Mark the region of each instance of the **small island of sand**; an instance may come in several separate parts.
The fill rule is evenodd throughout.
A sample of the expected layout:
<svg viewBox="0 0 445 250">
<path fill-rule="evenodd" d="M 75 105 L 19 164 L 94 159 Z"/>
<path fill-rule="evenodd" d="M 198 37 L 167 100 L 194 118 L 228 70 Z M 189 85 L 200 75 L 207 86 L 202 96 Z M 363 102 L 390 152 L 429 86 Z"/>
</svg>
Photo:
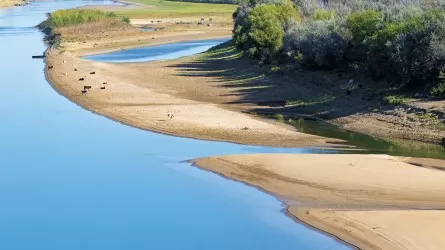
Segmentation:
<svg viewBox="0 0 445 250">
<path fill-rule="evenodd" d="M 445 228 L 445 171 L 422 168 L 403 162 L 400 158 L 383 155 L 323 155 L 265 154 L 263 155 L 241 155 L 213 157 L 193 160 L 193 164 L 203 169 L 208 170 L 261 189 L 278 197 L 288 206 L 287 211 L 301 221 L 341 239 L 361 249 L 444 249 L 445 239 L 442 235 Z"/>
</svg>

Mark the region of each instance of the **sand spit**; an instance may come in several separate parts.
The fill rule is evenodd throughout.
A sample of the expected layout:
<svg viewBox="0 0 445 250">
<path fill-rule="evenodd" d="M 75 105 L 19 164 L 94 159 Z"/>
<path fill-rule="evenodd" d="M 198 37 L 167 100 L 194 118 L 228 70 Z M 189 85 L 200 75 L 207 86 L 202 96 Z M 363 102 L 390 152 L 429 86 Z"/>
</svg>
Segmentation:
<svg viewBox="0 0 445 250">
<path fill-rule="evenodd" d="M 241 155 L 214 157 L 193 160 L 194 165 L 259 188 L 280 198 L 289 206 L 288 212 L 300 220 L 362 249 L 445 249 L 445 239 L 441 235 L 445 227 L 445 171 L 417 167 L 402 161 L 398 158 L 385 155 L 308 155 L 283 154 L 266 154 L 262 155 Z"/>
<path fill-rule="evenodd" d="M 70 46 L 65 44 L 64 51 L 52 49 L 47 52 L 47 65 L 53 67 L 47 70 L 47 77 L 54 87 L 63 95 L 87 109 L 128 125 L 148 130 L 171 135 L 209 140 L 224 141 L 245 144 L 277 146 L 334 146 L 326 142 L 328 139 L 297 132 L 293 128 L 276 122 L 268 121 L 238 112 L 226 109 L 214 103 L 178 97 L 177 92 L 161 86 L 168 86 L 171 75 L 161 67 L 154 69 L 142 69 L 134 64 L 109 64 L 90 61 L 79 58 L 79 54 L 85 55 L 84 50 L 74 46 L 74 51 L 70 53 Z M 167 34 L 165 38 L 160 37 L 152 44 L 172 43 L 170 42 L 205 38 L 209 37 L 205 34 L 200 35 L 192 34 L 187 34 L 180 36 L 171 36 Z M 83 94 L 84 86 L 92 86 L 87 93 Z M 170 119 L 169 114 L 173 114 L 174 118 Z M 195 88 L 200 88 L 199 84 L 195 84 Z"/>
</svg>

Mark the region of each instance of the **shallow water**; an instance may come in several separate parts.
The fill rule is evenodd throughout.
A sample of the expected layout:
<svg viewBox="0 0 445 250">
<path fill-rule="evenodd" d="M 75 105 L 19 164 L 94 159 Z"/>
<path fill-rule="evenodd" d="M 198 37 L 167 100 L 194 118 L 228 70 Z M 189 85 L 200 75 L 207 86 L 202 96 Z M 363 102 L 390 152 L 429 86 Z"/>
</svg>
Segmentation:
<svg viewBox="0 0 445 250">
<path fill-rule="evenodd" d="M 343 129 L 339 127 L 321 121 L 299 118 L 301 119 L 293 119 L 289 124 L 297 128 L 298 131 L 305 133 L 323 136 L 325 137 L 341 139 L 346 141 L 350 144 L 366 150 L 364 153 L 377 154 L 387 154 L 397 156 L 420 157 L 445 159 L 445 147 L 438 145 L 408 141 L 399 140 L 399 141 L 375 137 L 364 134 Z M 354 153 L 353 151 L 351 152 L 342 152 L 345 153 Z"/>
<path fill-rule="evenodd" d="M 229 38 L 221 38 L 219 39 L 213 39 L 194 41 L 182 42 L 158 45 L 156 46 L 142 47 L 122 50 L 114 52 L 87 56 L 82 57 L 86 59 L 111 63 L 121 63 L 144 62 L 159 60 L 169 60 L 204 52 L 213 47 L 229 40 Z"/>
<path fill-rule="evenodd" d="M 45 13 L 60 8 L 68 8 L 88 4 L 108 4 L 108 1 L 36 1 L 28 6 L 0 10 L 0 53 L 2 57 L 0 72 L 1 77 L 0 110 L 3 118 L 0 127 L 0 249 L 15 250 L 126 249 L 222 249 L 344 249 L 348 248 L 333 239 L 295 223 L 281 212 L 281 203 L 271 196 L 249 187 L 200 170 L 181 162 L 192 158 L 227 154 L 275 152 L 301 153 L 306 152 L 327 152 L 304 149 L 287 149 L 236 145 L 228 143 L 210 142 L 173 137 L 148 132 L 122 125 L 82 109 L 58 94 L 44 79 L 44 62 L 40 59 L 31 59 L 31 55 L 40 55 L 45 49 L 40 32 L 32 28 L 45 18 Z"/>
</svg>

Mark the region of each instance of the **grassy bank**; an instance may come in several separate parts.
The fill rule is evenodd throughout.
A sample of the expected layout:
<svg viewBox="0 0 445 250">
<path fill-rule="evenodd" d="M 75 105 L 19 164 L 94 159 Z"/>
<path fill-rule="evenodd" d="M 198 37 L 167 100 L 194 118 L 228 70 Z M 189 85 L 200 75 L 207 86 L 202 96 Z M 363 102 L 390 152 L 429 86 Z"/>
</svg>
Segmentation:
<svg viewBox="0 0 445 250">
<path fill-rule="evenodd" d="M 222 16 L 231 17 L 232 13 L 235 11 L 237 6 L 233 4 L 198 3 L 186 2 L 167 1 L 147 0 L 132 0 L 132 2 L 139 3 L 147 6 L 143 7 L 131 9 L 122 9 L 117 11 L 117 14 L 131 17 L 132 18 L 165 18 L 184 17 L 197 16 L 201 17 L 216 16 Z"/>
<path fill-rule="evenodd" d="M 78 36 L 88 34 L 102 33 L 108 30 L 125 29 L 129 27 L 129 18 L 116 15 L 114 12 L 105 12 L 100 10 L 80 9 L 72 9 L 68 10 L 59 10 L 48 15 L 48 19 L 37 26 L 46 34 L 46 40 L 51 44 L 59 44 L 61 35 L 70 36 Z"/>
</svg>

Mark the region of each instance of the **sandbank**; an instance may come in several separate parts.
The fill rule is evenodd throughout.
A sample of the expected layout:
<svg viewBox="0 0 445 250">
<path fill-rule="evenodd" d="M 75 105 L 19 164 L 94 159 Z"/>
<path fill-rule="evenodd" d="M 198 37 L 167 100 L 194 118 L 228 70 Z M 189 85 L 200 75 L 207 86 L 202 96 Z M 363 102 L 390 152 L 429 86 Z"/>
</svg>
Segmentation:
<svg viewBox="0 0 445 250">
<path fill-rule="evenodd" d="M 193 165 L 258 188 L 274 195 L 287 204 L 289 213 L 299 220 L 332 235 L 361 249 L 445 249 L 445 239 L 441 235 L 445 227 L 445 171 L 419 167 L 403 162 L 400 158 L 384 155 L 330 155 L 265 154 L 261 155 L 241 155 L 213 157 L 193 160 Z"/>
</svg>

